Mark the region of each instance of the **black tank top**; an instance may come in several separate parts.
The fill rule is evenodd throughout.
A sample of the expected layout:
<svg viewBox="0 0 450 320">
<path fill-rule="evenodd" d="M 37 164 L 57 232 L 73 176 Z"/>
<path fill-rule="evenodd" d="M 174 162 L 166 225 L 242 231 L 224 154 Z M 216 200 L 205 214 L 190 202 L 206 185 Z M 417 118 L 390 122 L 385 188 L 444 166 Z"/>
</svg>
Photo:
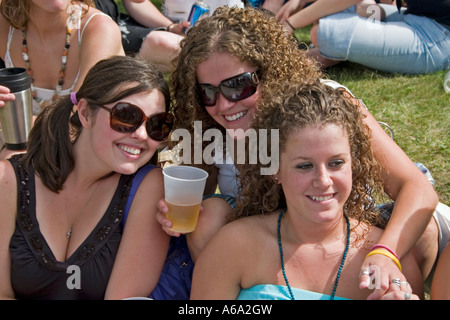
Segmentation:
<svg viewBox="0 0 450 320">
<path fill-rule="evenodd" d="M 103 299 L 122 235 L 122 217 L 129 193 L 133 176 L 122 175 L 109 207 L 95 228 L 75 252 L 65 262 L 57 261 L 41 232 L 36 217 L 35 180 L 34 171 L 32 167 L 28 173 L 18 160 L 18 156 L 13 156 L 10 160 L 15 170 L 18 188 L 16 229 L 10 241 L 11 265 L 11 280 L 16 299 L 61 299 L 68 300 L 77 299 L 92 300 Z"/>
</svg>

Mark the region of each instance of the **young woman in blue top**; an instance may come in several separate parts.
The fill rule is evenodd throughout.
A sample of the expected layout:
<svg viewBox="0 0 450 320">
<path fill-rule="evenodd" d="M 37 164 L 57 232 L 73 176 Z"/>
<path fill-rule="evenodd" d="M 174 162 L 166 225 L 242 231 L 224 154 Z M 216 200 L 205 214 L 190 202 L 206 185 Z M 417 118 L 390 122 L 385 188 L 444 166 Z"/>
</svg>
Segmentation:
<svg viewBox="0 0 450 320">
<path fill-rule="evenodd" d="M 285 83 L 282 97 L 261 103 L 253 126 L 255 130 L 268 129 L 267 145 L 259 143 L 259 147 L 270 153 L 274 142 L 279 145 L 279 169 L 274 175 L 262 175 L 260 170 L 266 166 L 260 162 L 253 164 L 249 161 L 241 166 L 239 176 L 242 188 L 233 217 L 238 219 L 226 225 L 211 240 L 200 254 L 195 266 L 191 294 L 192 299 L 365 299 L 371 294 L 371 290 L 361 290 L 359 275 L 360 266 L 382 234 L 382 230 L 373 226 L 381 220 L 374 208 L 373 198 L 382 188 L 380 168 L 374 157 L 371 147 L 369 128 L 362 122 L 363 117 L 358 108 L 346 99 L 344 89 L 334 89 L 319 83 L 309 86 Z M 389 291 L 383 298 L 398 299 L 408 299 L 422 297 L 422 280 L 420 271 L 413 256 L 409 254 L 396 263 L 406 277 L 406 281 L 394 278 Z M 368 273 L 374 275 L 374 285 L 379 285 L 380 270 L 373 268 Z"/>
</svg>

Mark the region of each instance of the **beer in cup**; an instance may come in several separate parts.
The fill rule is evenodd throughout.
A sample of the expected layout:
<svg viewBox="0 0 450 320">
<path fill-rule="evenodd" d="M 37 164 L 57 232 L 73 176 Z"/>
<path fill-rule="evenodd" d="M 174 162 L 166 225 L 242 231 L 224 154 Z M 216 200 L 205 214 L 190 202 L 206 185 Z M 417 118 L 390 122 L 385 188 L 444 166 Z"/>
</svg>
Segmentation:
<svg viewBox="0 0 450 320">
<path fill-rule="evenodd" d="M 194 231 L 196 226 L 200 207 L 208 174 L 206 171 L 195 167 L 185 166 L 178 166 L 177 165 L 167 167 L 163 169 L 165 193 L 165 200 L 169 210 L 166 217 L 171 221 L 173 225 L 171 231 L 182 233 L 188 233 Z"/>
</svg>

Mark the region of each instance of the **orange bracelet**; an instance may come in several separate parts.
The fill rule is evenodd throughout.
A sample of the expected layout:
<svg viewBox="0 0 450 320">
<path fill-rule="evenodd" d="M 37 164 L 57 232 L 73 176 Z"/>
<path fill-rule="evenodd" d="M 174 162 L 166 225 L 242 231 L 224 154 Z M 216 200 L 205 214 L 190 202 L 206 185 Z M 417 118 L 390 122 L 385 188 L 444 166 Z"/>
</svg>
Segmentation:
<svg viewBox="0 0 450 320">
<path fill-rule="evenodd" d="M 380 249 L 382 248 L 373 250 L 367 254 L 366 258 L 375 254 L 380 254 L 385 256 L 393 260 L 396 264 L 401 272 L 402 272 L 402 268 L 400 262 L 392 253 L 385 249 Z"/>
<path fill-rule="evenodd" d="M 378 248 L 382 248 L 385 249 L 391 253 L 399 260 L 399 258 L 397 254 L 392 250 L 388 247 L 384 245 L 380 244 L 376 244 L 372 246 L 370 250 L 372 251 L 373 250 Z"/>
</svg>

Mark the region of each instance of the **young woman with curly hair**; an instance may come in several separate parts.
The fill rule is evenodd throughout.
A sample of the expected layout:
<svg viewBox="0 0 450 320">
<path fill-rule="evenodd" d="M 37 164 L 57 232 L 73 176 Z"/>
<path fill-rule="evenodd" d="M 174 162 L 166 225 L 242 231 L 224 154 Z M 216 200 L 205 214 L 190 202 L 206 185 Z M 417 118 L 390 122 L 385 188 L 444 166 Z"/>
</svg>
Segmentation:
<svg viewBox="0 0 450 320">
<path fill-rule="evenodd" d="M 363 116 L 345 96 L 344 90 L 336 90 L 321 84 L 309 86 L 294 83 L 285 89 L 283 98 L 260 104 L 260 109 L 254 123 L 254 129 L 269 129 L 269 137 L 275 128 L 280 150 L 279 170 L 273 175 L 259 175 L 263 163 L 252 164 L 247 161 L 242 165 L 239 176 L 242 188 L 234 218 L 241 218 L 224 226 L 199 255 L 194 272 L 191 299 L 366 299 L 372 291 L 359 289 L 359 272 L 361 264 L 383 231 L 372 226 L 377 219 L 372 196 L 382 188 L 381 172 L 371 150 L 369 130 L 362 120 Z M 403 272 L 416 293 L 422 296 L 422 281 L 420 272 L 412 255 L 408 254 L 402 261 Z M 414 296 L 408 283 L 403 283 L 383 298 L 410 299 Z M 267 151 L 273 150 L 268 143 Z"/>
<path fill-rule="evenodd" d="M 203 247 L 216 232 L 227 222 L 226 217 L 232 210 L 231 205 L 239 194 L 239 182 L 236 176 L 239 171 L 239 163 L 228 154 L 216 154 L 217 159 L 205 159 L 202 154 L 212 142 L 202 136 L 209 131 L 221 132 L 224 138 L 232 130 L 249 130 L 260 105 L 283 96 L 286 86 L 292 83 L 306 86 L 320 80 L 330 86 L 339 87 L 334 81 L 326 80 L 315 63 L 307 58 L 305 52 L 300 51 L 295 40 L 284 32 L 281 24 L 272 16 L 253 8 L 236 9 L 223 7 L 216 10 L 212 16 L 200 21 L 188 31 L 186 37 L 181 43 L 181 48 L 171 80 L 175 103 L 175 127 L 171 139 L 182 151 L 173 150 L 186 163 L 204 167 L 210 174 L 205 193 L 207 195 L 214 194 L 218 185 L 221 194 L 204 199 L 197 229 L 192 233 L 186 235 L 194 260 Z M 384 190 L 396 203 L 385 231 L 380 239 L 381 243 L 403 257 L 414 245 L 419 250 L 417 256 L 424 259 L 420 263 L 425 278 L 434 262 L 437 250 L 437 226 L 430 219 L 438 203 L 438 198 L 431 184 L 408 157 L 380 126 L 361 101 L 346 90 L 346 97 L 353 102 L 365 116 L 365 122 L 371 129 L 375 157 L 382 167 L 383 184 Z M 389 287 L 390 279 L 403 277 L 394 263 L 384 255 L 372 255 L 366 259 L 361 267 L 363 271 L 373 264 L 379 265 L 383 271 L 380 290 L 374 292 L 378 298 Z M 173 236 L 180 236 L 170 231 L 171 223 L 165 217 L 167 206 L 160 201 L 158 219 L 166 231 Z M 363 274 L 361 278 L 362 286 L 367 288 L 369 277 Z M 190 147 L 192 159 L 187 156 L 187 147 Z M 428 224 L 430 230 L 421 238 Z M 416 245 L 420 237 L 422 242 Z"/>
</svg>

